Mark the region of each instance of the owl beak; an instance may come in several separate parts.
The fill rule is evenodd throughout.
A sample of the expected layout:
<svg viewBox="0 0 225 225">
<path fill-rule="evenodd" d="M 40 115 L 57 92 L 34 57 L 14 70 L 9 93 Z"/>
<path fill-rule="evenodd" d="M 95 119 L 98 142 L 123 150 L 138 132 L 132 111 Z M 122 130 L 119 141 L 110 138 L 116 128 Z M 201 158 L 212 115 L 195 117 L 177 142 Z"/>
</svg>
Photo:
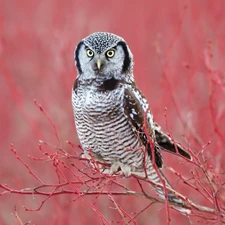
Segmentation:
<svg viewBox="0 0 225 225">
<path fill-rule="evenodd" d="M 100 59 L 98 59 L 97 62 L 97 68 L 100 70 L 102 63 Z"/>
</svg>

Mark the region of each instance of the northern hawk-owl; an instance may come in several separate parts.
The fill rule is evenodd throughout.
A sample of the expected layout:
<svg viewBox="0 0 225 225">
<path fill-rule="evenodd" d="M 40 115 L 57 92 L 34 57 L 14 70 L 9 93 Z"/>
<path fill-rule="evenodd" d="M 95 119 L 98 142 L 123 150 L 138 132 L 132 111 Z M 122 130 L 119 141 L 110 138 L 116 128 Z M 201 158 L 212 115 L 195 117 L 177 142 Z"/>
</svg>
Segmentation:
<svg viewBox="0 0 225 225">
<path fill-rule="evenodd" d="M 126 177 L 133 174 L 145 177 L 147 172 L 148 179 L 156 183 L 161 183 L 160 178 L 153 167 L 152 158 L 155 158 L 155 163 L 159 169 L 161 176 L 165 180 L 167 187 L 172 188 L 161 172 L 162 164 L 161 149 L 175 154 L 177 153 L 191 160 L 190 155 L 178 144 L 175 146 L 171 139 L 161 131 L 161 129 L 154 121 L 147 101 L 141 92 L 136 86 L 133 74 L 133 56 L 127 44 L 123 38 L 111 33 L 101 32 L 97 32 L 92 34 L 81 41 L 76 48 L 74 56 L 78 74 L 73 87 L 72 94 L 72 104 L 74 113 L 75 123 L 79 139 L 85 154 L 90 150 L 96 161 L 111 165 L 109 172 L 113 174 L 119 171 L 123 172 Z M 168 200 L 179 205 L 183 205 L 183 202 L 170 192 Z M 162 198 L 164 198 L 164 193 L 163 188 L 158 187 L 154 187 Z M 154 157 L 151 156 L 154 151 Z M 153 146 L 154 150 L 150 150 Z"/>
</svg>

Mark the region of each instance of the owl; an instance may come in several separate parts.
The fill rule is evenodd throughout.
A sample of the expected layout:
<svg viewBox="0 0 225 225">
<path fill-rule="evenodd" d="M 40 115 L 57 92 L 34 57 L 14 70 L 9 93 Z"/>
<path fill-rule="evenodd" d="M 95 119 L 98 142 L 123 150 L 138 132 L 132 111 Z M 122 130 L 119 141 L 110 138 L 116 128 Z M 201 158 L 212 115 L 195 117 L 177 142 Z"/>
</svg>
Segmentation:
<svg viewBox="0 0 225 225">
<path fill-rule="evenodd" d="M 169 136 L 162 132 L 160 127 L 153 119 L 147 100 L 135 84 L 133 69 L 134 62 L 132 53 L 125 40 L 121 37 L 111 33 L 101 32 L 97 32 L 92 34 L 80 41 L 75 50 L 74 56 L 78 75 L 74 83 L 72 91 L 72 105 L 74 113 L 75 125 L 80 142 L 86 156 L 90 151 L 95 160 L 111 166 L 107 173 L 115 174 L 120 171 L 126 176 L 130 176 L 132 174 L 145 177 L 147 172 L 147 179 L 155 183 L 161 184 L 161 179 L 164 179 L 167 187 L 172 188 L 171 186 L 161 171 L 163 163 L 161 153 L 161 151 L 167 151 L 175 154 L 179 154 L 191 160 L 190 154 L 185 151 L 180 145 L 176 144 L 176 147 Z M 177 209 L 183 212 L 187 212 L 182 208 L 184 203 L 172 193 L 168 193 L 168 200 L 177 205 Z M 165 198 L 164 189 L 158 186 L 155 189 L 162 198 Z M 156 165 L 159 173 L 158 174 L 154 166 Z"/>
</svg>

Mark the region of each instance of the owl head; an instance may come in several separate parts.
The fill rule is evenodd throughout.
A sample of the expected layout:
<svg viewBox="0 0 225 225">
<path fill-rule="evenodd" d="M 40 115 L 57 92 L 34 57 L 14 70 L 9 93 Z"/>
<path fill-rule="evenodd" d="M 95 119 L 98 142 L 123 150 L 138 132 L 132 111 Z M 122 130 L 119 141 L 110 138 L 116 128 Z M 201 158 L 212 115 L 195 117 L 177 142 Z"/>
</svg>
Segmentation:
<svg viewBox="0 0 225 225">
<path fill-rule="evenodd" d="M 83 80 L 91 80 L 93 79 L 102 80 L 113 79 L 122 80 L 128 76 L 132 76 L 133 64 L 133 56 L 129 48 L 124 39 L 116 35 L 111 33 L 101 32 L 96 32 L 83 39 L 78 45 L 75 50 L 74 56 L 78 73 L 78 77 Z"/>
</svg>

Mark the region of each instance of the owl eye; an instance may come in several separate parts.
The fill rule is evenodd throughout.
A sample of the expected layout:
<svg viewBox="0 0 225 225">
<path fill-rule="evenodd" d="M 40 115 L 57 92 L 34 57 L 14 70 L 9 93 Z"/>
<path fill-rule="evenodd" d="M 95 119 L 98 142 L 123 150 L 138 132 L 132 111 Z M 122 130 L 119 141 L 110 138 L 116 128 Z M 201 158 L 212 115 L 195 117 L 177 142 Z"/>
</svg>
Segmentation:
<svg viewBox="0 0 225 225">
<path fill-rule="evenodd" d="M 88 49 L 87 49 L 86 53 L 89 58 L 90 56 L 90 58 L 94 56 L 94 52 L 92 50 Z"/>
<path fill-rule="evenodd" d="M 110 50 L 106 52 L 106 56 L 109 58 L 111 58 L 115 55 L 115 51 L 114 50 Z"/>
</svg>

